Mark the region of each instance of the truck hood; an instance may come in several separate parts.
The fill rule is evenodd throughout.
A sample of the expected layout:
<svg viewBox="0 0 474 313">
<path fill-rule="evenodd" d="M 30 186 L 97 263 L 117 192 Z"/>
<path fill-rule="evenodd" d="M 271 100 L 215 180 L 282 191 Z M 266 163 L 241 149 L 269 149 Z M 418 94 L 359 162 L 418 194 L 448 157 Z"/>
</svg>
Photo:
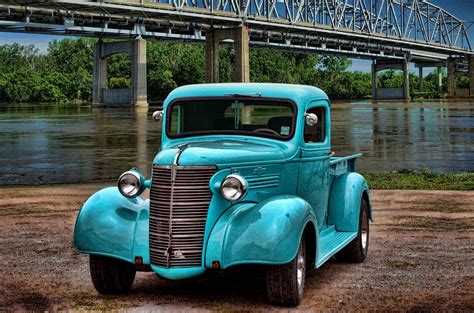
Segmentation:
<svg viewBox="0 0 474 313">
<path fill-rule="evenodd" d="M 192 142 L 188 144 L 179 157 L 179 165 L 187 166 L 194 165 L 215 165 L 220 166 L 245 163 L 256 163 L 264 161 L 278 162 L 284 160 L 285 156 L 281 148 L 276 145 L 261 143 L 250 142 L 242 140 L 215 140 L 213 141 L 204 141 Z M 154 164 L 167 165 L 173 164 L 174 159 L 178 151 L 178 147 L 171 147 L 160 152 L 154 159 Z"/>
</svg>

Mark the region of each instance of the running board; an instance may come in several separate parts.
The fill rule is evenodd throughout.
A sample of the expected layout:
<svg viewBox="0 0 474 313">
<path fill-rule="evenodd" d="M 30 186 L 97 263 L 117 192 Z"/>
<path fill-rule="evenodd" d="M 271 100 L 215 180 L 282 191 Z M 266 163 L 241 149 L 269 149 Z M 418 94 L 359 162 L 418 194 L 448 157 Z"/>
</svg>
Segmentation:
<svg viewBox="0 0 474 313">
<path fill-rule="evenodd" d="M 329 226 L 328 228 L 321 232 L 319 242 L 318 259 L 316 263 L 316 268 L 318 268 L 326 262 L 330 258 L 357 237 L 357 232 L 339 232 L 335 230 L 334 226 Z"/>
</svg>

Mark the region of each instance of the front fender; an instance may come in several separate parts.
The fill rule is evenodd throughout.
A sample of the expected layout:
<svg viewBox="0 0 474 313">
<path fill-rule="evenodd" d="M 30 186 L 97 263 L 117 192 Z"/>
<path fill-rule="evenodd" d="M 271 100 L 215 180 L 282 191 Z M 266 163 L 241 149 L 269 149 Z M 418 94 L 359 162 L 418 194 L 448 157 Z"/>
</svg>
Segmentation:
<svg viewBox="0 0 474 313">
<path fill-rule="evenodd" d="M 144 200 L 138 197 L 130 199 L 122 196 L 116 187 L 110 187 L 101 190 L 92 195 L 84 204 L 77 218 L 74 231 L 74 246 L 81 253 L 102 255 L 116 258 L 133 263 L 136 256 L 142 256 L 144 264 L 149 264 L 148 234 L 149 204 L 149 200 Z"/>
<path fill-rule="evenodd" d="M 369 197 L 369 191 L 367 183 L 363 176 L 354 172 L 350 172 L 337 177 L 332 185 L 329 204 L 329 224 L 335 225 L 337 231 L 358 231 L 361 200 L 365 192 L 366 194 L 369 207 L 369 218 L 372 219 L 372 212 Z"/>
<path fill-rule="evenodd" d="M 296 256 L 302 234 L 307 224 L 312 223 L 313 227 L 317 227 L 313 210 L 307 201 L 295 196 L 277 196 L 258 203 L 244 203 L 235 205 L 226 211 L 219 219 L 212 230 L 207 245 L 205 260 L 206 267 L 211 268 L 214 261 L 219 261 L 221 269 L 240 264 L 284 264 L 289 262 Z M 317 228 L 314 233 L 318 234 Z"/>
</svg>

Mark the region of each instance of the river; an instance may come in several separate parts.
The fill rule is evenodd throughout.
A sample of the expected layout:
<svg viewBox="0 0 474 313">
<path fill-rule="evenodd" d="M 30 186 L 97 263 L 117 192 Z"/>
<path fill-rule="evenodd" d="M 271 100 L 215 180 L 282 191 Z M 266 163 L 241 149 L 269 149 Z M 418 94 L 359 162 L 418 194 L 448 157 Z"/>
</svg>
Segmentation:
<svg viewBox="0 0 474 313">
<path fill-rule="evenodd" d="M 145 173 L 149 173 L 151 162 L 160 145 L 160 126 L 151 120 L 152 107 L 147 111 L 122 108 L 93 108 L 87 105 L 15 104 L 0 104 L 0 185 L 30 185 L 60 183 L 77 183 L 116 179 L 118 175 L 132 166 L 136 166 Z M 405 169 L 419 169 L 425 166 L 436 172 L 474 172 L 474 100 L 451 100 L 449 101 L 397 102 L 368 101 L 336 102 L 332 104 L 332 148 L 338 156 L 361 151 L 365 156 L 357 161 L 358 170 L 368 172 L 386 172 Z"/>
</svg>

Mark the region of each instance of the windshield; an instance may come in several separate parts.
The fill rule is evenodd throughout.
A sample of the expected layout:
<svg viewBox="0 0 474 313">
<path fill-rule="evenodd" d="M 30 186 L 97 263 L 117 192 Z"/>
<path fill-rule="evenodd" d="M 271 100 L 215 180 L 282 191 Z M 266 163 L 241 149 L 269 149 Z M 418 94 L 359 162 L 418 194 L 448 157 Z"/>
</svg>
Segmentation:
<svg viewBox="0 0 474 313">
<path fill-rule="evenodd" d="M 257 99 L 240 99 L 231 98 L 227 99 L 189 100 L 176 101 L 169 107 L 167 117 L 167 135 L 172 138 L 205 134 L 235 134 L 259 136 L 275 138 L 283 140 L 288 140 L 293 136 L 295 121 L 295 107 L 290 101 L 284 101 Z"/>
</svg>

